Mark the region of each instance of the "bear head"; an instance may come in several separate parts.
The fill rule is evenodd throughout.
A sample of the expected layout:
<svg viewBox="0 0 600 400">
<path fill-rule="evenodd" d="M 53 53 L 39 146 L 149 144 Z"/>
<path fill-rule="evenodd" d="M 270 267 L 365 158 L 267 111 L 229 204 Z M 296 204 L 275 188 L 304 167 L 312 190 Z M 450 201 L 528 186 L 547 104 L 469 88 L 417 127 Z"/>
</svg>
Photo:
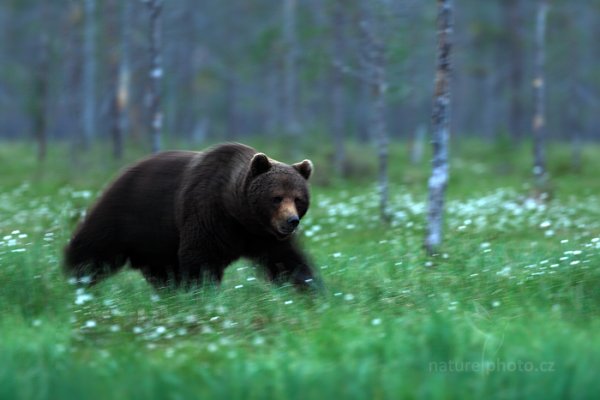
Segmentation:
<svg viewBox="0 0 600 400">
<path fill-rule="evenodd" d="M 258 153 L 253 156 L 247 171 L 245 184 L 246 192 L 246 201 L 254 218 L 266 232 L 280 240 L 286 240 L 293 234 L 309 207 L 310 199 L 308 184 L 313 168 L 311 160 L 304 160 L 296 164 L 288 165 L 271 159 L 262 153 Z"/>
</svg>

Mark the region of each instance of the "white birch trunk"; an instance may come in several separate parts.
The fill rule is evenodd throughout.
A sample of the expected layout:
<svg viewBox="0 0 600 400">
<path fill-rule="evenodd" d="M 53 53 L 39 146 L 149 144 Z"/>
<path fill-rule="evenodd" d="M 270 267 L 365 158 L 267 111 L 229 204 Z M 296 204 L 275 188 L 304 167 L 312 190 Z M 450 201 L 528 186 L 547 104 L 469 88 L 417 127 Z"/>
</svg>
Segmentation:
<svg viewBox="0 0 600 400">
<path fill-rule="evenodd" d="M 445 192 L 449 178 L 448 155 L 448 146 L 450 131 L 450 79 L 451 65 L 450 61 L 451 49 L 451 39 L 453 30 L 452 11 L 452 0 L 438 0 L 438 14 L 437 19 L 438 39 L 437 64 L 432 118 L 433 132 L 432 140 L 433 150 L 432 173 L 428 183 L 429 195 L 428 201 L 427 230 L 425 241 L 425 248 L 430 255 L 435 254 L 442 241 L 444 202 Z"/>
<path fill-rule="evenodd" d="M 96 25 L 95 20 L 96 4 L 95 0 L 85 0 L 84 5 L 84 13 L 85 17 L 84 28 L 84 44 L 83 55 L 84 59 L 83 78 L 83 99 L 84 107 L 82 115 L 83 133 L 83 148 L 87 150 L 95 134 L 95 126 L 96 92 L 95 87 L 96 65 Z"/>
<path fill-rule="evenodd" d="M 545 54 L 545 40 L 546 20 L 548 9 L 548 4 L 547 0 L 539 0 L 536 21 L 535 50 L 535 77 L 533 82 L 534 94 L 534 102 L 535 112 L 533 120 L 534 163 L 533 172 L 537 194 L 540 195 L 545 191 L 547 180 L 544 142 L 545 132 L 545 78 L 544 74 Z"/>
<path fill-rule="evenodd" d="M 365 4 L 362 9 L 362 14 L 360 24 L 361 31 L 363 38 L 363 63 L 366 69 L 366 79 L 369 84 L 371 93 L 370 125 L 369 130 L 376 143 L 378 158 L 378 186 L 380 198 L 380 217 L 383 222 L 389 222 L 390 216 L 388 209 L 388 146 L 389 142 L 385 118 L 385 96 L 387 89 L 387 84 L 385 70 L 385 49 L 381 40 L 375 33 L 373 23 L 373 16 L 369 4 Z"/>
<path fill-rule="evenodd" d="M 523 72 L 524 65 L 523 58 L 523 51 L 524 45 L 522 15 L 522 0 L 504 0 L 503 4 L 505 11 L 505 21 L 508 31 L 509 77 L 510 93 L 509 118 L 508 124 L 511 136 L 514 142 L 520 142 L 523 137 L 524 123 L 523 104 L 521 92 L 522 92 Z"/>
<path fill-rule="evenodd" d="M 426 134 L 426 129 L 424 125 L 419 125 L 415 130 L 410 146 L 410 158 L 411 164 L 416 165 L 420 164 L 422 160 L 424 151 L 424 145 Z"/>
<path fill-rule="evenodd" d="M 161 24 L 162 0 L 147 0 L 145 1 L 150 13 L 150 56 L 151 58 L 149 76 L 150 80 L 150 91 L 149 95 L 150 105 L 151 131 L 151 148 L 153 153 L 158 153 L 161 149 L 161 133 L 163 125 L 163 114 L 161 108 L 161 92 L 163 72 L 161 50 L 162 29 Z"/>
<path fill-rule="evenodd" d="M 342 59 L 342 50 L 344 46 L 344 36 L 342 31 L 344 24 L 344 5 L 341 0 L 336 0 L 333 5 L 332 17 L 331 21 L 333 25 L 333 39 L 331 43 L 332 47 L 331 51 L 334 59 L 331 75 L 332 87 L 331 98 L 332 104 L 332 122 L 331 127 L 333 136 L 334 148 L 334 168 L 337 174 L 341 176 L 344 174 L 346 154 L 344 143 L 345 134 L 344 129 L 345 124 L 344 117 L 345 102 L 344 79 L 340 68 L 335 64 Z"/>
<path fill-rule="evenodd" d="M 47 112 L 49 96 L 49 60 L 50 45 L 47 32 L 44 31 L 40 33 L 38 55 L 39 59 L 35 73 L 34 78 L 35 95 L 33 101 L 33 123 L 34 133 L 37 143 L 37 160 L 41 163 L 46 159 L 47 151 L 47 128 L 48 124 L 47 117 Z M 42 14 L 45 15 L 45 9 Z"/>
<path fill-rule="evenodd" d="M 129 129 L 129 118 L 128 118 L 130 94 L 130 79 L 129 42 L 130 38 L 129 29 L 131 14 L 131 0 L 123 0 L 120 13 L 120 47 L 116 101 L 117 114 L 116 127 L 116 134 L 114 146 L 114 154 L 117 159 L 122 158 L 124 137 L 126 136 Z"/>
<path fill-rule="evenodd" d="M 283 69 L 283 115 L 284 133 L 294 135 L 299 134 L 299 127 L 296 115 L 297 86 L 296 71 L 297 52 L 296 33 L 296 0 L 284 0 L 283 5 L 283 30 L 284 52 Z"/>
</svg>

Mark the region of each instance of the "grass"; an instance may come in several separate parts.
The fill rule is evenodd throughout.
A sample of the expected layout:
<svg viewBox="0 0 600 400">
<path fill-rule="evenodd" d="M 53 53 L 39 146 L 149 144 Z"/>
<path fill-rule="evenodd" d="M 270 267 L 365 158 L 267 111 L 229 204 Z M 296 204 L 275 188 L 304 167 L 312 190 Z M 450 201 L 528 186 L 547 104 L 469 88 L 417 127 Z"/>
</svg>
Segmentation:
<svg viewBox="0 0 600 400">
<path fill-rule="evenodd" d="M 302 238 L 328 288 L 320 295 L 301 294 L 288 287 L 273 287 L 262 280 L 259 272 L 243 260 L 228 268 L 222 288 L 208 288 L 190 293 L 154 292 L 136 272 L 126 271 L 85 292 L 68 283 L 60 272 L 60 253 L 80 216 L 120 165 L 105 157 L 108 151 L 101 148 L 81 160 L 78 169 L 70 167 L 67 148 L 55 144 L 44 167 L 36 166 L 32 149 L 25 143 L 3 143 L 0 149 L 0 354 L 0 399 L 206 398 L 294 399 L 347 398 L 590 398 L 600 390 L 597 374 L 600 364 L 600 192 L 598 146 L 586 147 L 583 172 L 570 171 L 567 149 L 557 144 L 548 149 L 554 196 L 546 205 L 529 200 L 530 162 L 527 146 L 516 151 L 469 141 L 453 148 L 444 245 L 439 257 L 426 258 L 422 250 L 427 164 L 411 165 L 402 144 L 392 145 L 391 195 L 392 225 L 380 225 L 374 175 L 375 159 L 358 146 L 350 145 L 349 155 L 359 174 L 345 180 L 328 175 L 329 154 L 306 143 L 302 151 L 316 162 L 312 209 L 302 224 Z M 260 149 L 288 162 L 284 146 L 257 144 Z M 130 149 L 128 161 L 141 153 Z"/>
</svg>

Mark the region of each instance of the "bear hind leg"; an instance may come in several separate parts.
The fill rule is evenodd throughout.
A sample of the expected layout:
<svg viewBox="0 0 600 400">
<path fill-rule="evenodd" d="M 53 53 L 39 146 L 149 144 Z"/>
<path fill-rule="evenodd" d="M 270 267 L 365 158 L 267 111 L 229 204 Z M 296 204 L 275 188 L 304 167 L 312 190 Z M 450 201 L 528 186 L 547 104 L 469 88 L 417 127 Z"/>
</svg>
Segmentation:
<svg viewBox="0 0 600 400">
<path fill-rule="evenodd" d="M 134 267 L 139 269 L 148 283 L 150 283 L 155 289 L 176 288 L 180 287 L 181 279 L 177 262 L 174 265 L 173 263 L 169 264 L 165 263 L 166 264 L 152 264 Z"/>
</svg>

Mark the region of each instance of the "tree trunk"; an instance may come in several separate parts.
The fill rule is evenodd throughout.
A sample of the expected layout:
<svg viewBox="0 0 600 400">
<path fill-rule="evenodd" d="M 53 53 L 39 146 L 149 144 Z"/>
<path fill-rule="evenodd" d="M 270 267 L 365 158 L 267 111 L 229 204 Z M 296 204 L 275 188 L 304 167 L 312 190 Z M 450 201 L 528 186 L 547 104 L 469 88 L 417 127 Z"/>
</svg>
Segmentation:
<svg viewBox="0 0 600 400">
<path fill-rule="evenodd" d="M 424 150 L 424 145 L 426 134 L 426 129 L 424 125 L 418 125 L 415 130 L 411 141 L 410 152 L 410 156 L 411 164 L 415 165 L 419 165 L 422 161 Z"/>
<path fill-rule="evenodd" d="M 438 0 L 438 14 L 437 18 L 438 40 L 436 76 L 432 118 L 433 131 L 432 140 L 433 148 L 432 173 L 428 183 L 429 194 L 428 203 L 428 217 L 427 232 L 425 240 L 425 248 L 430 255 L 435 254 L 442 241 L 443 213 L 445 192 L 449 176 L 448 161 L 448 146 L 450 131 L 450 104 L 451 44 L 453 30 L 452 11 L 452 0 Z"/>
<path fill-rule="evenodd" d="M 277 73 L 272 73 L 273 70 L 277 70 L 277 65 L 274 63 L 268 63 L 263 67 L 264 85 L 264 89 L 266 94 L 266 100 L 264 106 L 264 116 L 265 126 L 264 130 L 269 137 L 274 137 L 282 125 L 282 120 L 281 91 L 279 87 L 281 75 Z"/>
<path fill-rule="evenodd" d="M 569 105 L 568 120 L 569 133 L 571 137 L 571 161 L 572 169 L 576 172 L 581 172 L 582 168 L 582 154 L 583 148 L 582 127 L 583 125 L 580 121 L 581 116 L 579 115 L 577 105 L 581 106 L 580 102 L 576 95 L 572 95 L 570 101 L 574 103 Z"/>
<path fill-rule="evenodd" d="M 46 32 L 40 33 L 39 52 L 39 58 L 37 67 L 35 72 L 34 87 L 34 94 L 32 111 L 34 135 L 37 143 L 37 159 L 40 164 L 46 159 L 47 149 L 47 114 L 48 94 L 49 72 L 49 38 Z"/>
<path fill-rule="evenodd" d="M 345 107 L 344 96 L 344 79 L 339 67 L 336 64 L 341 61 L 344 42 L 343 32 L 344 18 L 344 6 L 341 0 L 335 0 L 333 5 L 332 22 L 333 28 L 332 53 L 334 60 L 331 71 L 332 79 L 331 103 L 332 107 L 332 122 L 331 127 L 333 136 L 334 148 L 334 169 L 339 176 L 344 174 L 345 155 L 344 136 L 345 138 L 344 125 L 344 111 Z"/>
<path fill-rule="evenodd" d="M 499 96 L 497 93 L 497 86 L 496 82 L 497 78 L 495 73 L 494 68 L 490 68 L 483 79 L 483 97 L 481 107 L 481 117 L 483 136 L 487 142 L 491 142 L 494 140 L 495 136 L 498 131 L 497 120 L 495 113 L 497 109 L 497 100 Z"/>
<path fill-rule="evenodd" d="M 111 54 L 110 70 L 113 92 L 111 103 L 111 133 L 113 149 L 113 157 L 117 160 L 121 160 L 123 156 L 123 138 L 127 123 L 127 110 L 129 95 L 128 33 L 128 24 L 130 4 L 130 0 L 125 0 L 122 5 L 122 9 L 119 8 L 119 2 L 115 0 L 108 1 L 110 23 L 108 31 L 113 43 L 120 43 L 120 46 L 113 47 L 113 54 Z"/>
<path fill-rule="evenodd" d="M 225 88 L 225 99 L 226 103 L 225 105 L 227 126 L 225 136 L 227 140 L 233 140 L 239 137 L 238 112 L 237 98 L 238 86 L 238 79 L 233 72 L 226 77 Z"/>
<path fill-rule="evenodd" d="M 283 5 L 283 39 L 284 45 L 283 74 L 283 121 L 284 125 L 283 129 L 286 134 L 295 135 L 299 133 L 299 127 L 296 114 L 297 110 L 297 83 L 296 70 L 297 54 L 296 31 L 296 0 L 284 0 Z"/>
<path fill-rule="evenodd" d="M 582 167 L 583 133 L 588 114 L 581 97 L 578 92 L 579 82 L 579 77 L 585 76 L 585 67 L 595 64 L 589 58 L 590 53 L 585 46 L 584 34 L 580 33 L 579 26 L 586 25 L 577 18 L 571 17 L 566 27 L 578 35 L 577 40 L 571 43 L 569 53 L 570 60 L 580 60 L 573 66 L 574 70 L 568 78 L 568 90 L 566 124 L 564 131 L 567 133 L 571 143 L 571 167 L 574 172 L 580 173 Z"/>
<path fill-rule="evenodd" d="M 150 12 L 150 55 L 151 59 L 149 72 L 150 82 L 149 98 L 150 106 L 151 128 L 151 149 L 154 154 L 161 150 L 161 134 L 163 123 L 163 116 L 161 108 L 161 90 L 163 73 L 161 51 L 160 49 L 162 36 L 161 23 L 162 0 L 144 0 Z"/>
<path fill-rule="evenodd" d="M 520 142 L 524 132 L 522 90 L 524 58 L 523 55 L 523 43 L 524 41 L 522 32 L 523 28 L 521 0 L 505 0 L 505 9 L 506 25 L 508 32 L 509 76 L 510 97 L 509 116 L 509 130 L 514 142 Z"/>
<path fill-rule="evenodd" d="M 116 97 L 116 105 L 117 115 L 114 140 L 114 155 L 116 159 L 121 159 L 123 152 L 123 143 L 129 129 L 129 118 L 128 114 L 129 110 L 130 88 L 130 64 L 129 57 L 130 45 L 129 47 L 130 39 L 129 27 L 131 16 L 131 0 L 123 0 L 120 15 L 120 44 L 119 67 Z"/>
<path fill-rule="evenodd" d="M 533 82 L 534 94 L 534 102 L 535 112 L 533 122 L 534 164 L 533 168 L 535 184 L 537 195 L 541 195 L 546 189 L 547 179 L 544 140 L 545 134 L 545 83 L 544 79 L 545 49 L 545 40 L 546 20 L 548 9 L 548 5 L 547 0 L 539 0 L 536 21 L 535 52 L 535 77 Z"/>
<path fill-rule="evenodd" d="M 83 36 L 84 31 L 83 26 L 84 22 L 82 17 L 84 14 L 82 2 L 75 2 L 70 3 L 65 23 L 61 31 L 62 37 L 66 38 L 68 46 L 64 53 L 65 58 L 63 65 L 65 77 L 65 92 L 67 93 L 64 101 L 66 106 L 70 112 L 67 115 L 67 124 L 69 140 L 69 156 L 73 171 L 77 171 L 81 164 L 81 151 L 84 146 L 84 132 L 82 127 L 83 119 L 82 120 L 84 98 L 83 81 L 83 66 L 84 62 L 83 51 Z"/>
<path fill-rule="evenodd" d="M 84 5 L 85 22 L 84 23 L 84 47 L 83 90 L 83 98 L 84 108 L 82 116 L 83 118 L 83 148 L 88 149 L 95 134 L 96 89 L 95 85 L 96 73 L 96 23 L 95 18 L 96 8 L 96 4 L 95 0 L 85 0 Z"/>
<path fill-rule="evenodd" d="M 389 142 L 385 118 L 385 94 L 387 87 L 385 80 L 385 71 L 382 60 L 375 70 L 376 81 L 373 83 L 374 101 L 372 113 L 372 126 L 377 142 L 378 166 L 378 176 L 380 199 L 380 215 L 383 222 L 389 222 L 391 218 L 388 209 L 389 188 L 388 177 L 388 148 Z"/>
<path fill-rule="evenodd" d="M 385 73 L 385 49 L 381 39 L 375 33 L 372 13 L 369 4 L 365 4 L 362 8 L 362 13 L 359 23 L 362 36 L 363 47 L 362 52 L 363 63 L 366 69 L 366 79 L 370 86 L 371 97 L 370 120 L 370 132 L 377 145 L 378 163 L 378 185 L 380 197 L 380 217 L 383 222 L 389 222 L 390 216 L 388 209 L 388 146 L 389 142 L 385 118 L 385 96 L 387 89 L 387 83 Z"/>
</svg>

